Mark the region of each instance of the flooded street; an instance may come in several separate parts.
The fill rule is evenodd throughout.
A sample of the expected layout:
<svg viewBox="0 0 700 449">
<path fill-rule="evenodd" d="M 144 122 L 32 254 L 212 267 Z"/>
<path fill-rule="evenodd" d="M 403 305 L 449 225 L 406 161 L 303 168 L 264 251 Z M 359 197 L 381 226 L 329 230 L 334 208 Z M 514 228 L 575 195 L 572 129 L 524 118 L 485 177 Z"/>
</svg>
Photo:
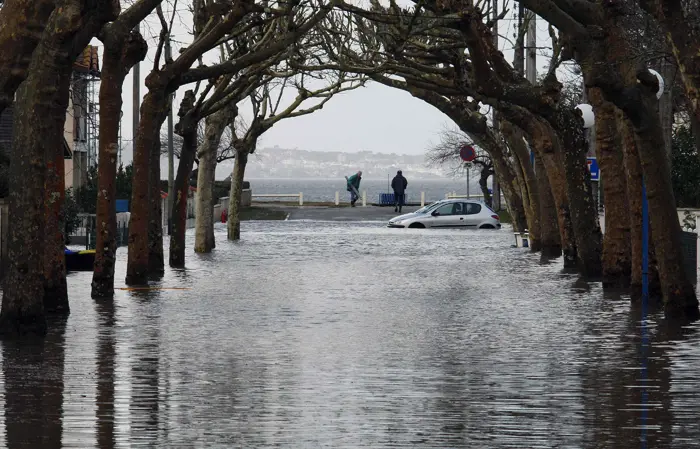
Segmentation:
<svg viewBox="0 0 700 449">
<path fill-rule="evenodd" d="M 580 283 L 575 275 L 563 273 L 560 260 L 542 265 L 538 255 L 510 247 L 514 239 L 508 227 L 501 231 L 391 230 L 376 222 L 243 222 L 243 242 L 228 243 L 223 225 L 217 224 L 217 249 L 210 255 L 197 255 L 188 250 L 188 270 L 170 270 L 158 284 L 168 290 L 118 291 L 114 303 L 90 300 L 91 273 L 72 273 L 68 279 L 72 313 L 66 323 L 53 323 L 49 337 L 41 344 L 2 343 L 0 446 L 14 448 L 242 447 L 357 448 L 415 447 L 428 448 L 700 448 L 700 357 L 698 325 L 671 334 L 661 324 L 661 314 L 652 314 L 644 327 L 627 300 L 604 295 L 599 284 Z M 118 287 L 123 287 L 127 252 L 119 250 Z"/>
</svg>

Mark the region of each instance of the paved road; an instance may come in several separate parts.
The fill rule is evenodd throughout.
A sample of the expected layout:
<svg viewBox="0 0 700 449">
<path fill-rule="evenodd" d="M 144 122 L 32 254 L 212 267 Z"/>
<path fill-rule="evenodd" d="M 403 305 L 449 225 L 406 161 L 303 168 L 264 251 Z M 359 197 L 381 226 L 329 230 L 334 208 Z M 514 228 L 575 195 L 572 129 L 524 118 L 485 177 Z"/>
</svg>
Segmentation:
<svg viewBox="0 0 700 449">
<path fill-rule="evenodd" d="M 290 207 L 286 208 L 290 214 L 288 220 L 306 220 L 329 221 L 386 221 L 400 214 L 394 212 L 394 207 L 386 207 L 368 206 L 364 207 L 360 206 L 354 208 L 348 207 L 333 207 L 304 206 L 300 207 Z M 408 213 L 416 210 L 420 207 L 403 207 L 403 213 Z"/>
</svg>

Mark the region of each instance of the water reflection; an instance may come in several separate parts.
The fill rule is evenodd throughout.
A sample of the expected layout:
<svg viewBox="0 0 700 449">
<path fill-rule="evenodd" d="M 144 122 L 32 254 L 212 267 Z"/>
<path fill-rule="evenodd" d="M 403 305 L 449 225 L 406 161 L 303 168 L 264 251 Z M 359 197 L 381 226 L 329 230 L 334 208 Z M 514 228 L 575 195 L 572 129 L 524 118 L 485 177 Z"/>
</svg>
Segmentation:
<svg viewBox="0 0 700 449">
<path fill-rule="evenodd" d="M 97 351 L 96 409 L 97 417 L 97 446 L 102 449 L 112 449 L 115 445 L 115 414 L 116 346 L 115 323 L 115 303 L 111 300 L 99 300 L 94 302 L 98 318 Z"/>
<path fill-rule="evenodd" d="M 7 342 L 2 344 L 4 389 L 5 441 L 8 448 L 60 448 L 62 443 L 62 430 L 64 375 L 64 345 L 66 326 L 66 319 L 57 319 L 50 322 L 50 331 L 44 340 L 39 339 L 19 342 Z"/>
<path fill-rule="evenodd" d="M 647 324 L 648 346 L 644 350 L 640 308 L 630 308 L 628 296 L 603 291 L 599 283 L 588 283 L 562 271 L 561 260 L 539 265 L 539 255 L 511 248 L 507 232 L 394 232 L 369 223 L 246 223 L 244 245 L 225 242 L 225 229 L 218 229 L 218 248 L 210 256 L 192 256 L 187 269 L 168 272 L 156 285 L 191 290 L 119 291 L 114 301 L 91 301 L 89 274 L 69 278 L 73 312 L 66 325 L 54 326 L 45 342 L 2 343 L 5 447 L 80 447 L 119 448 L 138 447 L 288 447 L 641 448 L 680 449 L 698 447 L 700 399 L 696 384 L 700 358 L 697 324 L 680 330 L 667 327 L 660 310 L 650 310 Z M 126 256 L 123 252 L 117 269 L 123 271 Z"/>
</svg>

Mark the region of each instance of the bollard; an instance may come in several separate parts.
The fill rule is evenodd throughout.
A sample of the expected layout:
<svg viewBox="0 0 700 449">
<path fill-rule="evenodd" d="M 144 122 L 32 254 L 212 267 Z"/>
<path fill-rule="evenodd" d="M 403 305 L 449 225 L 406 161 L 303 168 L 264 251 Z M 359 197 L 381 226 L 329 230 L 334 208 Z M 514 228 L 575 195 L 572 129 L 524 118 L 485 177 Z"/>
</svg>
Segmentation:
<svg viewBox="0 0 700 449">
<path fill-rule="evenodd" d="M 335 193 L 335 205 L 338 206 L 339 206 L 339 193 L 337 190 Z"/>
<path fill-rule="evenodd" d="M 302 206 L 303 206 L 303 194 L 301 191 L 299 194 L 299 205 Z"/>
<path fill-rule="evenodd" d="M 421 193 L 421 207 L 424 207 L 425 205 L 425 193 L 423 190 Z"/>
<path fill-rule="evenodd" d="M 362 206 L 365 207 L 366 207 L 366 190 L 363 190 L 362 195 Z"/>
</svg>

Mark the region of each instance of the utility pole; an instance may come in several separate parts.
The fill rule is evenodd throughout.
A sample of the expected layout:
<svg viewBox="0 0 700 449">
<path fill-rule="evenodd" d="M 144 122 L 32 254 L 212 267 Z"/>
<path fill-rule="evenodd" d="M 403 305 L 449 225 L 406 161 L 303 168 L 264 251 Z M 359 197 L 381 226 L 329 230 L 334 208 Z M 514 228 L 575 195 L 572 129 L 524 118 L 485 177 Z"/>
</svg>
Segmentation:
<svg viewBox="0 0 700 449">
<path fill-rule="evenodd" d="M 521 12 L 524 12 L 525 21 L 527 22 L 527 40 L 526 65 L 525 69 L 526 73 L 526 78 L 533 86 L 537 81 L 537 69 L 536 62 L 537 64 L 536 45 L 536 17 L 534 13 L 528 10 L 521 9 Z M 530 150 L 531 162 L 534 171 L 535 168 L 535 159 L 533 150 Z"/>
<path fill-rule="evenodd" d="M 171 235 L 172 214 L 174 195 L 174 159 L 173 136 L 173 110 L 174 94 L 171 94 L 169 102 L 170 106 L 168 114 L 168 194 L 167 201 L 168 231 L 168 235 Z M 166 62 L 172 58 L 170 37 L 169 33 L 165 45 L 165 52 Z"/>
<path fill-rule="evenodd" d="M 133 84 L 132 88 L 133 94 L 133 106 L 132 119 L 133 123 L 132 142 L 132 156 L 135 149 L 136 139 L 138 132 L 138 128 L 140 116 L 140 102 L 141 98 L 140 93 L 140 62 L 138 62 L 134 65 L 133 72 Z M 135 31 L 140 32 L 140 24 L 135 27 Z"/>
<path fill-rule="evenodd" d="M 537 69 L 536 62 L 537 64 L 536 45 L 536 17 L 534 13 L 528 10 L 526 12 L 527 29 L 526 60 L 526 77 L 528 81 L 534 85 L 537 81 Z"/>
<path fill-rule="evenodd" d="M 501 210 L 501 191 L 496 170 L 494 165 L 492 179 L 492 207 L 497 212 Z M 498 34 L 498 0 L 493 0 L 492 6 L 493 22 L 493 38 L 495 47 L 498 48 L 499 43 Z M 497 111 L 494 108 L 492 117 L 493 121 L 493 128 L 500 141 L 499 123 Z"/>
</svg>

